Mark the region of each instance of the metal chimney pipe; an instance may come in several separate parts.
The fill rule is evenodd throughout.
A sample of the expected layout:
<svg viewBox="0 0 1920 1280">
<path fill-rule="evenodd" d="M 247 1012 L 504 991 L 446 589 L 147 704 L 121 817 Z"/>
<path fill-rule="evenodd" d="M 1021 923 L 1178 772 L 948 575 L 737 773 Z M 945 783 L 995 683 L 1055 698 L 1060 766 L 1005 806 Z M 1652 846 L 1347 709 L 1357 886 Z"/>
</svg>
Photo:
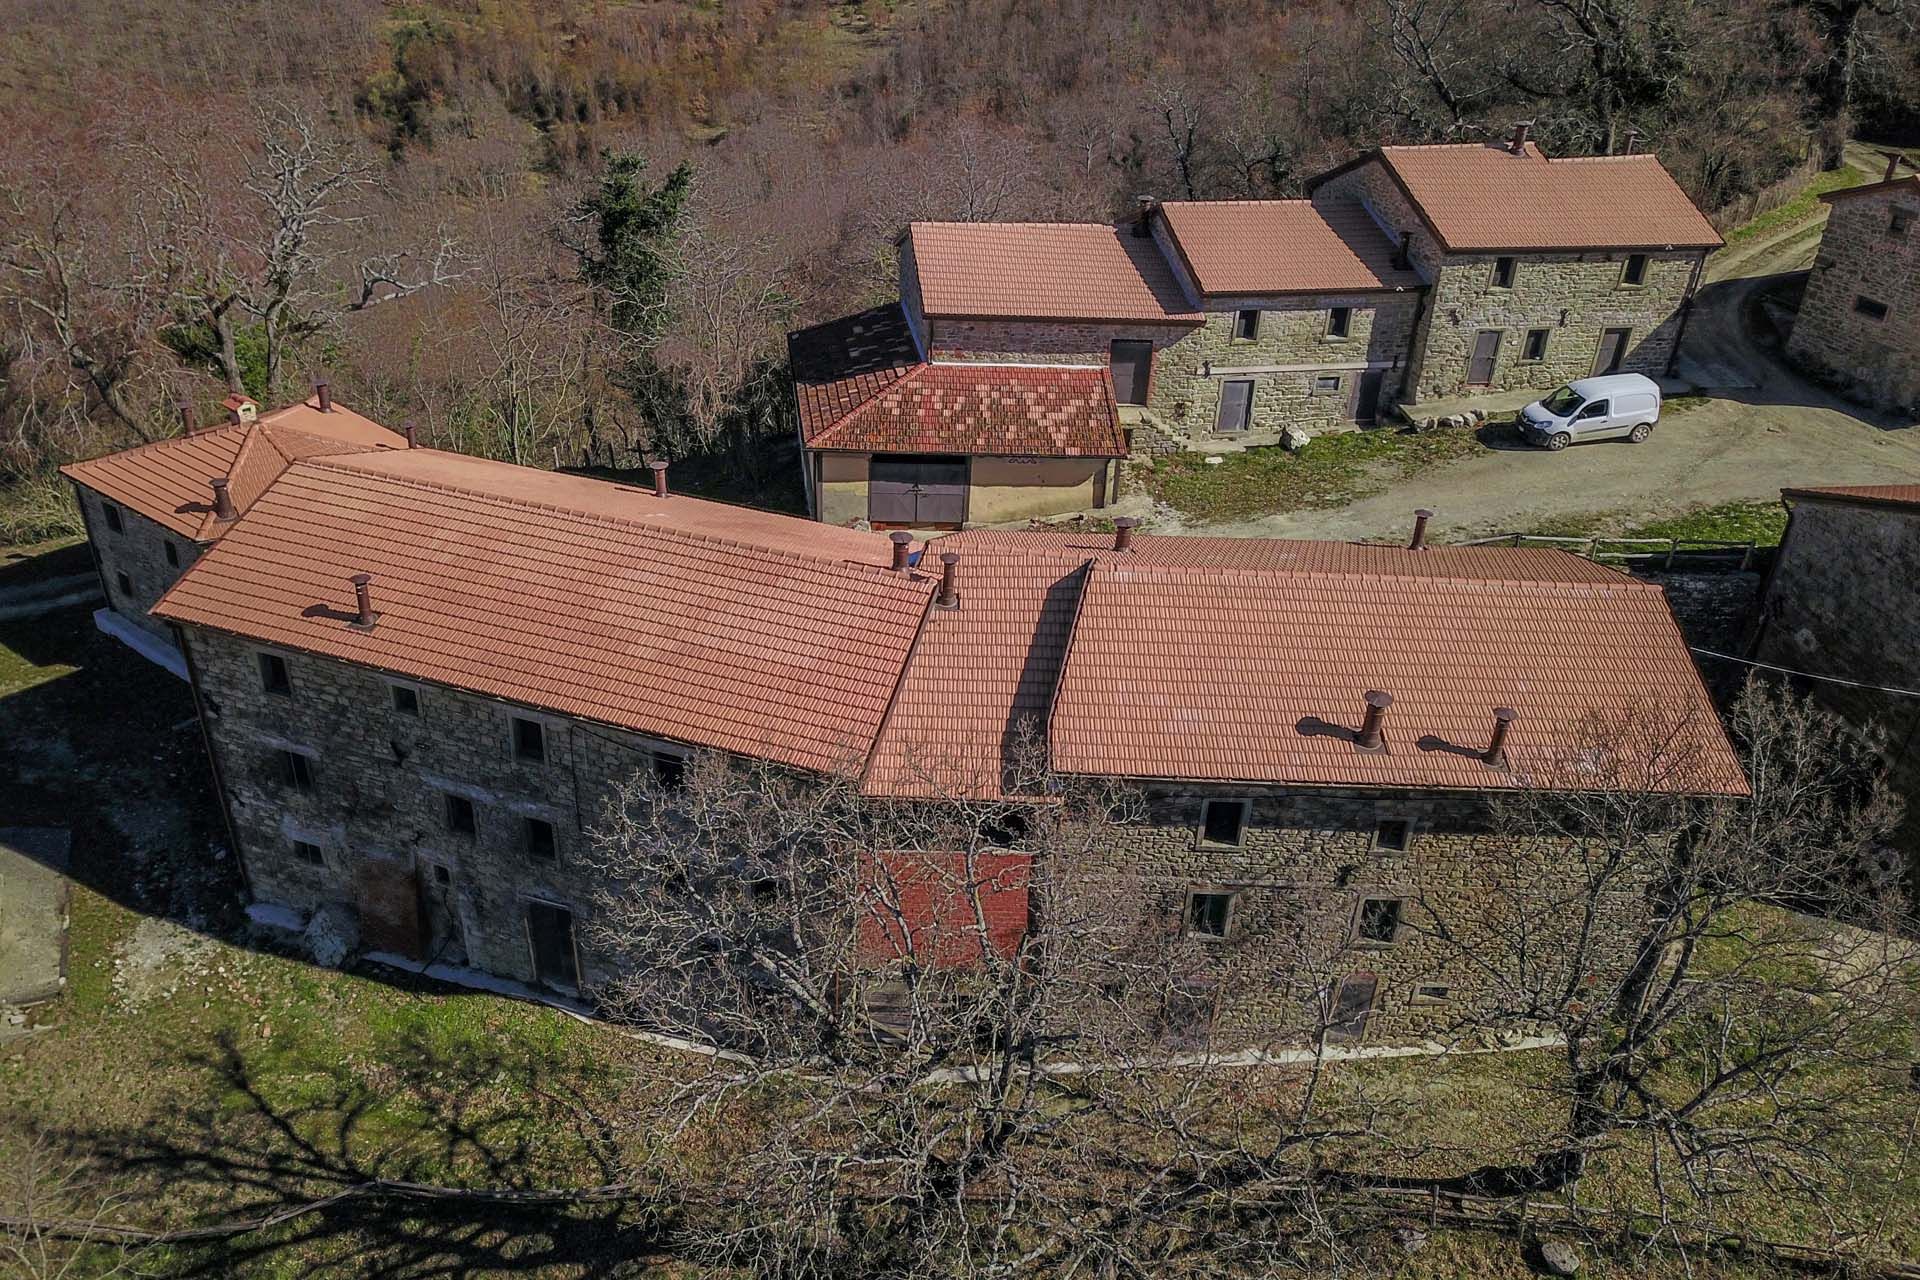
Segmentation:
<svg viewBox="0 0 1920 1280">
<path fill-rule="evenodd" d="M 1365 693 L 1366 714 L 1357 739 L 1357 745 L 1361 750 L 1372 751 L 1382 750 L 1384 744 L 1382 728 L 1385 711 L 1393 704 L 1393 697 L 1384 691 L 1370 690 Z"/>
<path fill-rule="evenodd" d="M 188 401 L 183 399 L 176 402 L 175 407 L 181 422 L 183 433 L 188 434 L 195 433 L 195 425 L 192 404 Z"/>
<path fill-rule="evenodd" d="M 1510 152 L 1515 155 L 1523 155 L 1530 133 L 1531 121 L 1520 121 L 1515 123 L 1509 147 Z"/>
<path fill-rule="evenodd" d="M 1893 180 L 1903 159 L 1902 153 L 1890 151 L 1881 153 L 1887 161 L 1887 165 L 1882 181 L 1889 181 Z"/>
<path fill-rule="evenodd" d="M 1426 532 L 1428 524 L 1435 513 L 1431 510 L 1423 508 L 1414 511 L 1415 523 L 1408 547 L 1412 552 L 1426 549 Z"/>
<path fill-rule="evenodd" d="M 654 461 L 647 463 L 653 474 L 655 498 L 666 499 L 669 495 L 667 477 L 668 463 L 664 461 Z"/>
<path fill-rule="evenodd" d="M 372 607 L 370 591 L 371 575 L 364 573 L 358 573 L 349 578 L 355 590 L 356 602 L 356 617 L 353 624 L 357 628 L 372 629 L 378 617 Z"/>
<path fill-rule="evenodd" d="M 214 477 L 210 481 L 213 493 L 214 514 L 218 521 L 231 521 L 238 516 L 229 492 L 229 480 L 225 477 Z"/>
<path fill-rule="evenodd" d="M 1142 194 L 1136 196 L 1136 214 L 1132 234 L 1137 238 L 1148 238 L 1151 234 L 1151 218 L 1156 202 L 1151 195 Z"/>
<path fill-rule="evenodd" d="M 1136 517 L 1121 517 L 1114 520 L 1115 534 L 1113 550 L 1120 553 L 1130 552 L 1135 529 L 1142 522 Z"/>
<path fill-rule="evenodd" d="M 960 556 L 955 552 L 943 552 L 940 557 L 943 567 L 939 591 L 936 600 L 937 606 L 944 609 L 956 608 L 958 604 L 957 585 L 957 566 Z"/>
<path fill-rule="evenodd" d="M 1483 762 L 1492 767 L 1504 767 L 1506 763 L 1505 744 L 1513 722 L 1517 717 L 1516 711 L 1509 707 L 1498 707 L 1493 713 L 1495 723 L 1488 748 L 1481 755 Z"/>
<path fill-rule="evenodd" d="M 896 572 L 904 572 L 909 566 L 910 547 L 913 535 L 905 531 L 894 531 L 889 536 L 892 547 L 892 570 Z"/>
<path fill-rule="evenodd" d="M 1641 133 L 1637 127 L 1630 127 L 1626 136 L 1624 154 L 1637 154 Z"/>
<path fill-rule="evenodd" d="M 330 395 L 330 384 L 326 381 L 320 380 L 313 383 L 319 410 L 324 413 L 332 412 L 332 403 Z"/>
<path fill-rule="evenodd" d="M 415 424 L 409 420 L 402 423 L 401 431 L 408 449 L 417 448 Z"/>
</svg>

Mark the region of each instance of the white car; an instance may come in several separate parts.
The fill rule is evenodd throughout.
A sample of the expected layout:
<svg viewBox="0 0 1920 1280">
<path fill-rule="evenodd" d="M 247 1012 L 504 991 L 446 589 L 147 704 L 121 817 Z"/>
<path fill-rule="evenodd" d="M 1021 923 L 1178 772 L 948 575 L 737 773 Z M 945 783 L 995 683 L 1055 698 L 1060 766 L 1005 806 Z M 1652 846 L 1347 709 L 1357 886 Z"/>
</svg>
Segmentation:
<svg viewBox="0 0 1920 1280">
<path fill-rule="evenodd" d="M 1557 451 L 1572 443 L 1619 437 L 1640 444 L 1648 438 L 1660 416 L 1661 394 L 1658 384 L 1642 374 L 1615 374 L 1579 379 L 1524 407 L 1516 424 L 1527 441 Z"/>
</svg>

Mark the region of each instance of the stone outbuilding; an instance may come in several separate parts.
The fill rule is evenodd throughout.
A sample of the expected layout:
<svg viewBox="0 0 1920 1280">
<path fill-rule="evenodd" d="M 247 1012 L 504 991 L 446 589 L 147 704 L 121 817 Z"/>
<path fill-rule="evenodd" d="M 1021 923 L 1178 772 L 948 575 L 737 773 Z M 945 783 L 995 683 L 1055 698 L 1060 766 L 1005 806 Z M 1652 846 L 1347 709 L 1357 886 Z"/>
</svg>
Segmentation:
<svg viewBox="0 0 1920 1280">
<path fill-rule="evenodd" d="M 1899 173 L 1905 158 L 1894 154 L 1881 181 L 1821 195 L 1830 211 L 1787 347 L 1790 358 L 1817 375 L 1837 383 L 1878 409 L 1920 411 L 1920 173 Z"/>
</svg>

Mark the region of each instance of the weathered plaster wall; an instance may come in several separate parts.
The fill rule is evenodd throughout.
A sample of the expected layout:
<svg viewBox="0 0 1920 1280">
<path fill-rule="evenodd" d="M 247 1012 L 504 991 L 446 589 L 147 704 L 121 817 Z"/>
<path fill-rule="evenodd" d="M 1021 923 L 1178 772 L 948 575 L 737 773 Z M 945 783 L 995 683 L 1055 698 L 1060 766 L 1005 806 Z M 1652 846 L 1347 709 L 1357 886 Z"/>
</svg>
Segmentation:
<svg viewBox="0 0 1920 1280">
<path fill-rule="evenodd" d="M 816 455 L 819 460 L 817 507 L 817 518 L 826 523 L 843 525 L 868 518 L 869 454 L 821 453 Z"/>
<path fill-rule="evenodd" d="M 980 456 L 972 459 L 968 519 L 969 524 L 1003 523 L 1093 509 L 1103 495 L 1100 482 L 1109 465 L 1107 459 L 1065 458 L 1011 458 Z"/>
</svg>

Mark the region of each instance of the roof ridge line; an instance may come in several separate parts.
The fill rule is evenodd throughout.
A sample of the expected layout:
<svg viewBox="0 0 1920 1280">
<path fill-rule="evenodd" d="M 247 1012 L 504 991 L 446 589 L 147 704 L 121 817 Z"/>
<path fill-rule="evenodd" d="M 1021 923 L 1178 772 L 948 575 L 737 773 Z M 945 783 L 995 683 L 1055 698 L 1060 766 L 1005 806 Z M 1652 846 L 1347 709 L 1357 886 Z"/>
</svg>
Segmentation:
<svg viewBox="0 0 1920 1280">
<path fill-rule="evenodd" d="M 158 440 L 146 441 L 126 448 L 63 464 L 63 467 L 81 467 L 108 460 L 173 447 L 214 435 L 244 429 L 255 424 L 227 422 Z"/>
<path fill-rule="evenodd" d="M 1437 583 L 1559 587 L 1604 588 L 1627 586 L 1644 591 L 1664 591 L 1659 585 L 1621 574 L 1617 582 L 1515 577 L 1469 577 L 1450 574 L 1426 574 L 1406 572 L 1391 568 L 1340 569 L 1302 566 L 1191 565 L 1106 559 L 1100 561 L 1103 565 L 1156 574 L 1242 576 L 1279 576 L 1295 578 L 1370 578 Z"/>
<path fill-rule="evenodd" d="M 641 518 L 609 515 L 513 495 L 502 494 L 441 481 L 361 469 L 329 458 L 313 458 L 292 463 L 274 483 L 292 471 L 306 467 L 370 479 L 398 483 L 432 491 L 459 494 L 532 510 L 555 512 L 596 523 L 624 529 L 639 525 L 650 532 L 667 534 L 696 544 L 707 543 L 795 561 L 892 574 L 885 566 L 814 555 L 649 521 Z M 623 486 L 591 477 L 575 477 L 619 489 Z M 710 500 L 682 495 L 682 501 L 706 502 Z M 448 454 L 453 457 L 468 458 L 472 455 Z M 915 579 L 926 582 L 932 590 L 931 579 Z M 729 504 L 709 503 L 718 507 Z"/>
<path fill-rule="evenodd" d="M 933 365 L 931 359 L 924 359 L 906 368 L 902 375 L 876 390 L 870 395 L 854 404 L 815 433 L 805 443 L 810 447 L 816 447 L 829 436 L 851 421 L 853 417 L 873 404 L 881 395 L 918 377 L 921 372 Z"/>
</svg>

